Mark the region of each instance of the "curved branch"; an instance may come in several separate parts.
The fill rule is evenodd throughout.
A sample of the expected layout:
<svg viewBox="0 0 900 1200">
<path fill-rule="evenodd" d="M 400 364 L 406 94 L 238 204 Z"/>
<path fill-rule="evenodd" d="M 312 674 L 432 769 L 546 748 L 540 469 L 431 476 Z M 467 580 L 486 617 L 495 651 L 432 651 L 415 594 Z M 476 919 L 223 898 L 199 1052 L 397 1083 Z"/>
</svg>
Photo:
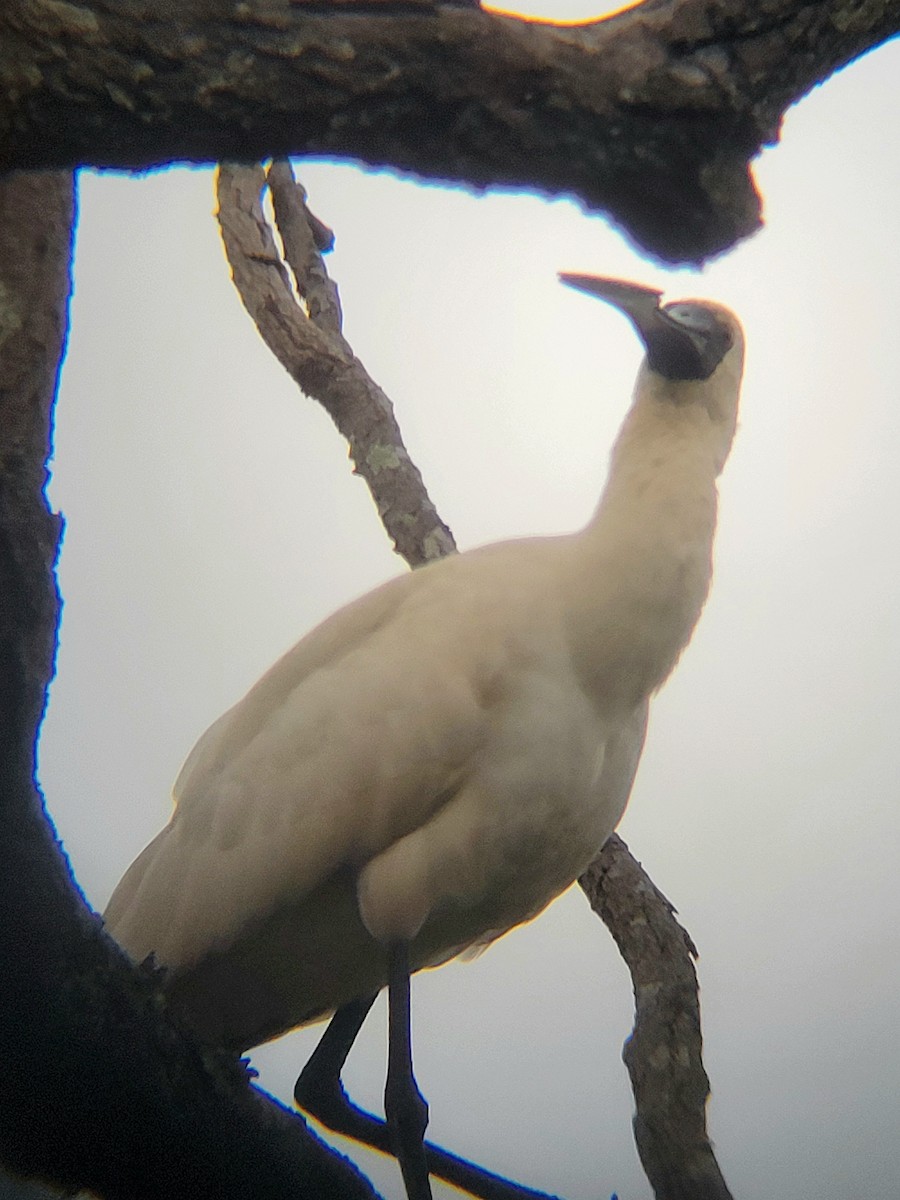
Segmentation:
<svg viewBox="0 0 900 1200">
<path fill-rule="evenodd" d="M 705 1132 L 705 1106 L 709 1088 L 702 1065 L 698 986 L 692 960 L 694 945 L 674 918 L 672 907 L 615 834 L 579 881 L 593 908 L 607 926 L 631 972 L 636 1000 L 635 1028 L 624 1053 L 636 1101 L 635 1136 L 642 1162 L 659 1200 L 731 1200 Z M 259 194 L 265 178 L 261 167 L 221 167 L 219 172 L 219 215 L 238 292 L 266 342 L 293 377 L 334 417 L 340 428 L 364 433 L 382 421 L 387 398 L 371 381 L 338 331 L 324 334 L 295 301 L 273 234 L 262 213 Z M 366 477 L 380 513 L 402 514 L 397 549 L 411 567 L 456 550 L 446 525 L 439 540 L 429 540 L 437 515 L 416 469 L 410 463 L 407 475 L 383 470 Z M 287 163 L 278 163 L 268 171 L 276 218 L 300 295 L 310 297 L 313 288 L 323 288 L 324 263 L 311 246 L 316 219 L 307 214 L 306 231 L 297 228 L 306 200 Z M 325 355 L 338 355 L 355 380 L 349 410 L 346 390 L 331 391 L 332 368 L 315 375 L 315 356 L 320 345 Z M 306 389 L 302 379 L 311 378 L 315 389 Z M 354 458 L 363 452 L 351 442 Z"/>
<path fill-rule="evenodd" d="M 476 187 L 501 186 L 577 196 L 589 211 L 607 213 L 646 250 L 669 261 L 701 261 L 756 230 L 761 208 L 749 171 L 750 160 L 776 137 L 783 112 L 830 73 L 900 29 L 900 0 L 767 0 L 652 0 L 609 19 L 570 28 L 527 22 L 437 0 L 374 0 L 351 2 L 184 0 L 175 9 L 158 1 L 59 3 L 50 0 L 7 0 L 0 12 L 0 168 L 86 165 L 140 168 L 172 161 L 256 160 L 273 155 L 326 154 Z"/>
</svg>

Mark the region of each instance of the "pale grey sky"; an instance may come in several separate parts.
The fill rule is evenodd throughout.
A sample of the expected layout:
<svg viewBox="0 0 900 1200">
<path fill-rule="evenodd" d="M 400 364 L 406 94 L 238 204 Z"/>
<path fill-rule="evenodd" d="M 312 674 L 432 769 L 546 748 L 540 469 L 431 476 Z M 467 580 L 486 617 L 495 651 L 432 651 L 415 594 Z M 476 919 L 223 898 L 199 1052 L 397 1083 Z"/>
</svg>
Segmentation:
<svg viewBox="0 0 900 1200">
<path fill-rule="evenodd" d="M 461 546 L 579 526 L 592 511 L 642 351 L 627 323 L 613 311 L 557 286 L 557 269 L 597 271 L 725 301 L 743 317 L 750 349 L 740 431 L 722 482 L 716 582 L 693 644 L 653 709 L 647 749 L 621 833 L 673 901 L 699 946 L 712 1131 L 725 1175 L 740 1200 L 896 1200 L 900 1193 L 900 883 L 900 750 L 896 730 L 900 684 L 900 470 L 900 342 L 895 328 L 900 257 L 895 41 L 835 77 L 788 115 L 782 143 L 756 165 L 767 211 L 767 229 L 701 274 L 667 271 L 639 256 L 612 227 L 567 203 L 514 194 L 479 196 L 326 163 L 301 167 L 313 207 L 338 233 L 330 268 L 341 289 L 349 340 L 394 401 L 412 453 Z M 65 601 L 59 665 L 39 757 L 49 804 L 88 900 L 101 908 L 125 866 L 169 817 L 169 786 L 194 740 L 287 647 L 330 611 L 400 569 L 332 425 L 267 354 L 232 289 L 214 221 L 211 172 L 178 170 L 142 178 L 83 176 L 70 347 L 62 380 L 51 496 L 68 521 L 59 574 Z M 417 977 L 414 1015 L 417 1076 L 431 1104 L 433 1138 L 494 1168 L 575 1200 L 649 1197 L 630 1137 L 631 1097 L 619 1052 L 632 1018 L 630 983 L 605 930 L 576 891 L 476 961 Z M 384 1074 L 383 1015 L 370 1022 L 346 1072 L 351 1092 L 377 1105 Z M 258 1052 L 262 1083 L 286 1099 L 318 1027 Z M 401 1194 L 392 1166 L 347 1146 L 391 1198 Z M 556 15 L 589 16 L 603 6 L 558 4 Z"/>
</svg>

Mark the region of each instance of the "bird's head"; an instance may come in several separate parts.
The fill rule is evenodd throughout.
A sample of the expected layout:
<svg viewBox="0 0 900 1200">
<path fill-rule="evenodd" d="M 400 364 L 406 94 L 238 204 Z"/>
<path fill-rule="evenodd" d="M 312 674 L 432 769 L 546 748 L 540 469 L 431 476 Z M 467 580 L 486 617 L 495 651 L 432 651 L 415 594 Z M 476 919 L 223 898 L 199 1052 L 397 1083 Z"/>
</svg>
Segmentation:
<svg viewBox="0 0 900 1200">
<path fill-rule="evenodd" d="M 615 306 L 630 319 L 645 346 L 648 364 L 654 372 L 671 381 L 700 381 L 710 379 L 733 350 L 742 353 L 743 339 L 739 321 L 727 308 L 710 301 L 688 299 L 660 306 L 661 291 L 638 284 L 592 275 L 561 273 L 559 277 L 562 282 L 572 287 L 598 297 Z"/>
<path fill-rule="evenodd" d="M 742 328 L 736 316 L 724 306 L 707 300 L 689 299 L 660 305 L 661 291 L 634 283 L 592 275 L 560 273 L 561 282 L 613 304 L 628 317 L 644 344 L 646 355 L 642 390 L 660 399 L 680 404 L 700 403 L 717 423 L 724 425 L 729 444 L 736 423 L 738 398 L 743 367 L 744 343 Z"/>
</svg>

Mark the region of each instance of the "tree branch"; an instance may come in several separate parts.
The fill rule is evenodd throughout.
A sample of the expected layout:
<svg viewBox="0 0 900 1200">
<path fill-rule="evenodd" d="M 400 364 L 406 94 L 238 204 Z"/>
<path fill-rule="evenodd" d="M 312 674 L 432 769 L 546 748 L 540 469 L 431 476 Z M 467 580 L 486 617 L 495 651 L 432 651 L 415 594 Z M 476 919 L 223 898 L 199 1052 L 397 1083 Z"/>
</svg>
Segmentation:
<svg viewBox="0 0 900 1200">
<path fill-rule="evenodd" d="M 731 1200 L 706 1134 L 705 1107 L 710 1087 L 702 1065 L 698 985 L 692 961 L 695 946 L 673 916 L 674 910 L 615 834 L 579 881 L 593 908 L 609 928 L 632 975 L 636 1003 L 635 1028 L 624 1053 L 636 1101 L 635 1136 L 641 1158 L 658 1200 Z M 337 329 L 327 334 L 303 311 L 293 294 L 272 233 L 263 214 L 259 193 L 265 182 L 262 167 L 221 167 L 218 187 L 219 217 L 238 292 L 267 344 L 308 395 L 323 405 L 350 441 L 353 458 L 365 457 L 368 431 L 382 421 L 387 397 L 370 379 Z M 410 567 L 455 551 L 452 535 L 442 523 L 440 539 L 431 537 L 438 517 L 416 469 L 409 461 L 391 410 L 391 433 L 407 467 L 373 472 L 366 477 L 378 509 L 395 519 L 388 531 Z M 296 227 L 306 208 L 288 162 L 272 166 L 268 178 L 286 257 L 292 244 L 291 263 L 301 297 L 324 285 L 325 266 L 311 248 L 315 217 L 304 232 Z M 315 357 L 320 348 L 329 363 L 336 354 L 353 379 L 352 393 L 331 383 L 340 376 L 328 366 L 316 374 Z M 331 303 L 338 304 L 333 283 L 327 291 Z"/>
<path fill-rule="evenodd" d="M 635 1028 L 623 1051 L 636 1102 L 634 1133 L 640 1158 L 657 1200 L 732 1200 L 720 1170 L 705 1128 L 709 1083 L 702 1061 L 702 1042 L 698 983 L 693 961 L 698 955 L 692 939 L 675 918 L 675 910 L 630 853 L 625 843 L 614 833 L 579 882 L 593 908 L 608 927 L 631 973 L 635 999 Z"/>
<path fill-rule="evenodd" d="M 439 517 L 405 448 L 390 400 L 367 373 L 340 332 L 340 312 L 333 283 L 325 288 L 326 271 L 310 235 L 301 248 L 296 208 L 301 202 L 288 164 L 277 165 L 269 175 L 277 214 L 287 222 L 282 234 L 286 248 L 290 250 L 299 294 L 308 298 L 309 314 L 296 301 L 272 232 L 262 212 L 260 194 L 266 180 L 262 167 L 221 166 L 218 176 L 219 221 L 236 288 L 268 347 L 304 392 L 322 404 L 348 442 L 357 473 L 366 480 L 383 523 L 397 550 L 414 567 L 456 549 L 451 532 Z"/>
<path fill-rule="evenodd" d="M 52 405 L 67 322 L 73 191 L 70 174 L 21 174 L 0 179 L 0 765 L 0 1160 L 18 1174 L 123 1200 L 195 1200 L 200 1196 L 294 1200 L 373 1200 L 372 1187 L 346 1161 L 314 1137 L 301 1120 L 252 1087 L 242 1068 L 169 1023 L 159 983 L 152 974 L 135 969 L 105 934 L 74 885 L 34 784 L 35 742 L 55 653 L 58 604 L 54 573 L 60 527 L 44 496 Z"/>
<path fill-rule="evenodd" d="M 577 196 L 589 211 L 608 213 L 638 244 L 667 261 L 701 261 L 752 233 L 760 224 L 760 206 L 748 165 L 763 145 L 776 141 L 781 115 L 820 80 L 900 29 L 900 0 L 770 0 L 764 5 L 743 0 L 653 0 L 606 20 L 569 28 L 522 21 L 436 0 L 370 0 L 366 4 L 263 0 L 236 5 L 230 0 L 95 0 L 77 5 L 46 0 L 7 0 L 0 13 L 0 168 L 86 165 L 139 168 L 174 161 L 256 160 L 273 155 L 312 154 L 346 158 L 474 187 L 501 186 Z"/>
</svg>

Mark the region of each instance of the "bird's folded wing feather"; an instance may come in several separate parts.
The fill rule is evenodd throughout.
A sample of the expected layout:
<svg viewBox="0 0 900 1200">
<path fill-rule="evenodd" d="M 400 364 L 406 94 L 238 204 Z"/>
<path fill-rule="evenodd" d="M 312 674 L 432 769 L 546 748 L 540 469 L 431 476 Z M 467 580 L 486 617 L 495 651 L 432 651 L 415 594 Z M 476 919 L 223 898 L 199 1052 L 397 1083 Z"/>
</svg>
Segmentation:
<svg viewBox="0 0 900 1200">
<path fill-rule="evenodd" d="M 554 622 L 538 581 L 546 559 L 546 578 L 553 580 L 560 538 L 527 544 L 509 543 L 442 562 L 392 581 L 335 614 L 289 651 L 238 704 L 211 727 L 188 758 L 175 787 L 177 806 L 171 822 L 137 859 L 118 887 L 106 915 L 112 933 L 138 961 L 152 951 L 165 964 L 182 967 L 235 936 L 247 918 L 305 895 L 341 865 L 361 865 L 422 824 L 455 793 L 491 736 L 492 712 L 503 704 L 503 689 L 547 655 L 560 653 L 545 632 Z M 515 571 L 519 561 L 528 563 L 529 587 L 522 588 Z"/>
</svg>

